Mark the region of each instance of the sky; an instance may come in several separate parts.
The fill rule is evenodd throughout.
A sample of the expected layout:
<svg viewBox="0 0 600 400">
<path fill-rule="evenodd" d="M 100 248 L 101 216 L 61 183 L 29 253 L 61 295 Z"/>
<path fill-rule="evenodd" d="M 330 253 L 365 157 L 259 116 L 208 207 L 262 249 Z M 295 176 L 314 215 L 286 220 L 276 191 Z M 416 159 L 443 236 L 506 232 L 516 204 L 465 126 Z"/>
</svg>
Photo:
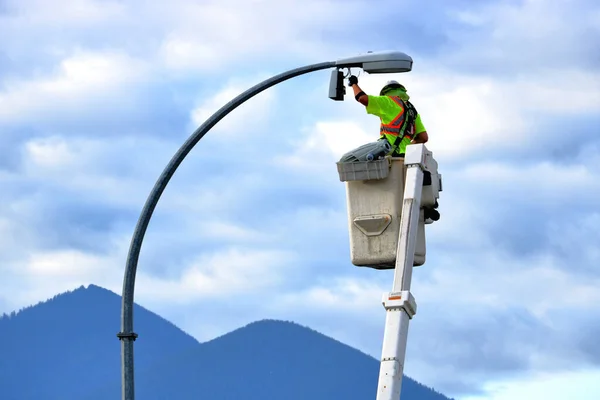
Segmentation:
<svg viewBox="0 0 600 400">
<path fill-rule="evenodd" d="M 403 82 L 431 138 L 426 146 L 438 161 L 444 184 L 440 199 L 441 220 L 427 227 L 427 263 L 414 271 L 412 290 L 419 308 L 410 325 L 405 374 L 459 400 L 600 399 L 600 247 L 600 205 L 600 4 L 595 0 L 531 0 L 527 1 L 283 0 L 172 0 L 169 4 L 136 0 L 0 0 L 0 313 L 16 310 L 82 285 L 97 284 L 120 294 L 129 242 L 147 195 L 174 153 L 203 121 L 234 97 L 268 77 L 296 67 L 381 50 L 400 50 L 414 58 L 411 73 L 378 75 L 352 69 L 366 93 L 375 94 L 389 78 Z M 259 319 L 274 318 L 302 323 L 379 359 L 385 319 L 380 296 L 391 289 L 393 272 L 354 267 L 350 262 L 345 191 L 334 164 L 343 153 L 377 138 L 379 122 L 348 94 L 342 103 L 328 99 L 329 69 L 294 78 L 259 94 L 220 121 L 190 153 L 167 186 L 149 225 L 139 260 L 134 300 L 204 341 Z"/>
</svg>

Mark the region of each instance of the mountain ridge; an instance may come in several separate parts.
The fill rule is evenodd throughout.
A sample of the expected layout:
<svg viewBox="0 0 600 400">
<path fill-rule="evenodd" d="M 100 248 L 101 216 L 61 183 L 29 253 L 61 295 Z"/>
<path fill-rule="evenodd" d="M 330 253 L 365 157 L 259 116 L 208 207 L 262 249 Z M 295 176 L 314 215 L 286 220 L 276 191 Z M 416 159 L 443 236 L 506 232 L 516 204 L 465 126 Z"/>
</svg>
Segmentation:
<svg viewBox="0 0 600 400">
<path fill-rule="evenodd" d="M 135 343 L 136 395 L 149 400 L 168 398 L 189 399 L 203 398 L 217 400 L 244 398 L 248 400 L 279 398 L 278 394 L 284 393 L 289 400 L 311 399 L 318 400 L 336 397 L 358 400 L 375 396 L 379 370 L 379 360 L 338 340 L 290 320 L 265 319 L 254 321 L 202 343 L 168 320 L 135 303 L 136 329 L 143 333 L 143 339 Z M 0 317 L 0 397 L 4 400 L 61 400 L 66 398 L 96 400 L 120 397 L 120 344 L 116 337 L 120 327 L 121 296 L 94 283 L 55 295 L 48 299 Z M 442 394 L 405 376 L 402 384 L 403 400 L 450 400 Z M 14 342 L 27 344 L 21 347 L 13 346 Z"/>
</svg>

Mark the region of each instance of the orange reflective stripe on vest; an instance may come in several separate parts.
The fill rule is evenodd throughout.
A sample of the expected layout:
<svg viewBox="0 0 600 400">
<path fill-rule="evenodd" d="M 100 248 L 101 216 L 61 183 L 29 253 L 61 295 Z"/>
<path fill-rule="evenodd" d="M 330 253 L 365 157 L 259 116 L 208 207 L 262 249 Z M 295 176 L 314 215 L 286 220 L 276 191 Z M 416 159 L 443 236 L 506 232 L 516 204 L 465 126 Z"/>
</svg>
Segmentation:
<svg viewBox="0 0 600 400">
<path fill-rule="evenodd" d="M 410 142 L 413 138 L 414 132 L 414 124 L 405 128 L 404 127 L 406 120 L 407 112 L 407 108 L 412 106 L 406 106 L 399 96 L 389 96 L 393 101 L 401 107 L 401 110 L 393 120 L 386 124 L 381 121 L 380 134 L 381 139 L 385 138 L 394 148 L 393 153 L 403 153 L 403 149 L 407 143 L 403 146 L 404 140 L 408 139 Z M 402 137 L 398 136 L 402 133 Z"/>
<path fill-rule="evenodd" d="M 398 136 L 405 118 L 405 109 L 404 105 L 402 101 L 399 97 L 395 96 L 390 96 L 390 98 L 400 106 L 401 110 L 397 116 L 393 120 L 386 124 L 382 122 L 380 127 L 380 131 L 381 135 L 385 135 Z"/>
</svg>

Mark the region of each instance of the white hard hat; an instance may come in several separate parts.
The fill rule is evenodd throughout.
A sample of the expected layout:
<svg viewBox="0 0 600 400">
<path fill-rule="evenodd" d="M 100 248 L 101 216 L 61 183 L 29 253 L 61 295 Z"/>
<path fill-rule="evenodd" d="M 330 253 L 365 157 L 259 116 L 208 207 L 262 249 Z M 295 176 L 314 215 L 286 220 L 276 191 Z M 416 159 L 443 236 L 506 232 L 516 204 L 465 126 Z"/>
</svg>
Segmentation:
<svg viewBox="0 0 600 400">
<path fill-rule="evenodd" d="M 400 89 L 404 91 L 406 91 L 405 87 L 401 84 L 395 80 L 389 80 L 383 87 L 380 92 L 380 95 L 383 95 L 387 90 L 392 89 Z"/>
</svg>

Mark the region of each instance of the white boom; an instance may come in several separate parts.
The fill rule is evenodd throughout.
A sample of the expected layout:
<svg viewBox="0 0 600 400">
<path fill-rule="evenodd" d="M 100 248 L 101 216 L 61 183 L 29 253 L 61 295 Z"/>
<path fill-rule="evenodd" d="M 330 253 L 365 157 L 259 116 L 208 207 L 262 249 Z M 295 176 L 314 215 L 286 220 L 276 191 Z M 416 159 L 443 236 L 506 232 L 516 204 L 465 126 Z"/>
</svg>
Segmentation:
<svg viewBox="0 0 600 400">
<path fill-rule="evenodd" d="M 417 312 L 417 305 L 410 291 L 413 268 L 424 264 L 426 257 L 425 225 L 430 224 L 439 219 L 437 200 L 442 189 L 442 182 L 437 163 L 432 154 L 422 143 L 406 146 L 405 156 L 396 158 L 387 157 L 376 161 L 363 161 L 365 148 L 361 147 L 350 152 L 342 160 L 355 158 L 355 161 L 341 161 L 337 163 L 340 180 L 346 183 L 351 261 L 355 266 L 379 269 L 395 269 L 392 291 L 383 295 L 382 303 L 386 311 L 386 318 L 377 394 L 377 400 L 400 400 L 409 322 Z"/>
<path fill-rule="evenodd" d="M 377 394 L 376 400 L 400 400 L 401 390 L 407 342 L 409 323 L 416 313 L 417 307 L 415 300 L 410 291 L 419 220 L 421 216 L 421 202 L 424 172 L 427 162 L 427 151 L 423 144 L 407 146 L 404 161 L 406 172 L 403 201 L 392 291 L 383 295 L 382 303 L 386 311 L 386 318 L 381 360 Z"/>
</svg>

